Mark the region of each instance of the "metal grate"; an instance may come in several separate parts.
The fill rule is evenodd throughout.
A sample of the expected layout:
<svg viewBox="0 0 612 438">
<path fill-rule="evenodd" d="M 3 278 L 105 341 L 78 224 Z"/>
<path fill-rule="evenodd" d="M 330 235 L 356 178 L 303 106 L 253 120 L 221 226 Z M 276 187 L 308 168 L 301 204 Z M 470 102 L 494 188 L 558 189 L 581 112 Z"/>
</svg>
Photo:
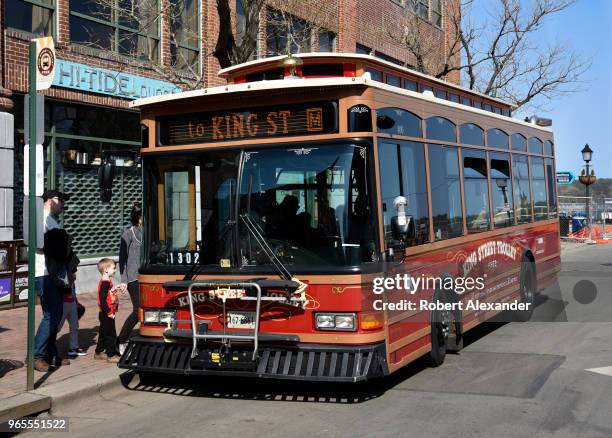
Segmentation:
<svg viewBox="0 0 612 438">
<path fill-rule="evenodd" d="M 140 201 L 142 196 L 142 182 L 139 168 L 118 167 L 114 182 L 113 199 L 109 204 L 102 203 L 99 197 L 98 174 L 98 167 L 74 167 L 64 167 L 61 177 L 61 182 L 62 191 L 72 194 L 72 198 L 68 204 L 68 209 L 64 212 L 62 222 L 64 227 L 73 237 L 73 245 L 77 254 L 80 258 L 105 254 L 118 255 L 120 235 L 129 224 L 129 211 L 134 201 Z"/>
</svg>

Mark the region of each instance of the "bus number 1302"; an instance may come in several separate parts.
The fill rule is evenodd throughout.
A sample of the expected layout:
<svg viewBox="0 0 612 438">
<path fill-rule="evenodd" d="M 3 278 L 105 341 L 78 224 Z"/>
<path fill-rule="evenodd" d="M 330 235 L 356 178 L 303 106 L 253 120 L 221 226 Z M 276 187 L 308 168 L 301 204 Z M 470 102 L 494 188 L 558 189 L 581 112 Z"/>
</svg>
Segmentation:
<svg viewBox="0 0 612 438">
<path fill-rule="evenodd" d="M 174 265 L 175 264 L 187 264 L 198 263 L 200 255 L 197 251 L 186 251 L 182 252 L 178 251 L 176 252 L 169 252 L 169 263 Z"/>
</svg>

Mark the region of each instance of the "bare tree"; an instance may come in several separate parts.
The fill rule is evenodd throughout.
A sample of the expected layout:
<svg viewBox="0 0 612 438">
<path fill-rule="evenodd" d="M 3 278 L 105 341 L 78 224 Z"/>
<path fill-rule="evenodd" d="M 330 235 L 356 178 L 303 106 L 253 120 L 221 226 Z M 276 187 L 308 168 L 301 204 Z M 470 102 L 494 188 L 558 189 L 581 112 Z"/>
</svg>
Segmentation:
<svg viewBox="0 0 612 438">
<path fill-rule="evenodd" d="M 577 91 L 583 75 L 590 67 L 591 60 L 581 56 L 564 42 L 559 42 L 553 45 L 543 45 L 536 39 L 537 33 L 550 17 L 570 8 L 577 0 L 535 0 L 528 2 L 517 0 L 498 0 L 478 3 L 473 0 L 461 0 L 460 7 L 445 14 L 447 40 L 444 56 L 440 55 L 440 43 L 428 31 L 430 24 L 409 9 L 399 22 L 385 22 L 383 27 L 389 37 L 407 49 L 412 58 L 406 61 L 417 70 L 443 79 L 453 72 L 460 72 L 463 83 L 469 88 L 508 101 L 523 109 L 540 109 L 547 100 L 560 95 Z M 476 2 L 478 7 L 488 7 L 486 20 L 476 25 L 469 15 Z M 407 0 L 409 4 L 419 0 Z"/>
</svg>

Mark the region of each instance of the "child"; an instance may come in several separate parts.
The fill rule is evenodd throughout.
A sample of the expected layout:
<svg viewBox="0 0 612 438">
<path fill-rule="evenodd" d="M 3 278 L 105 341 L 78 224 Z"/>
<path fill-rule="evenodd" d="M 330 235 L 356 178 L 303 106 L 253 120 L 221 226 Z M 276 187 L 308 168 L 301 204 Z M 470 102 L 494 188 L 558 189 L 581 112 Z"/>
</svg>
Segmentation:
<svg viewBox="0 0 612 438">
<path fill-rule="evenodd" d="M 63 300 L 63 315 L 58 327 L 58 334 L 63 326 L 65 321 L 68 320 L 70 336 L 70 349 L 68 352 L 68 356 L 72 358 L 79 356 L 83 356 L 87 354 L 83 349 L 79 347 L 78 340 L 78 331 L 79 327 L 76 298 L 75 289 L 73 285 L 71 294 L 65 294 L 62 296 Z"/>
<path fill-rule="evenodd" d="M 97 267 L 102 276 L 98 286 L 99 322 L 100 320 L 98 342 L 95 352 L 94 358 L 114 363 L 119 362 L 119 356 L 116 347 L 116 337 L 115 319 L 118 308 L 118 289 L 113 286 L 111 278 L 115 277 L 116 265 L 114 260 L 107 258 L 103 258 L 98 262 Z"/>
</svg>

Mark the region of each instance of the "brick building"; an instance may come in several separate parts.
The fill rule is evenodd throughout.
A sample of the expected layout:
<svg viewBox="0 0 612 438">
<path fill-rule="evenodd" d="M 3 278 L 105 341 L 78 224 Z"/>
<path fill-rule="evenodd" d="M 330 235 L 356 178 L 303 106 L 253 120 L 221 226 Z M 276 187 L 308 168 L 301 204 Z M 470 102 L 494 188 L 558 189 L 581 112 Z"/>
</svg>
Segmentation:
<svg viewBox="0 0 612 438">
<path fill-rule="evenodd" d="M 117 252 L 119 234 L 128 221 L 129 205 L 140 196 L 141 186 L 138 156 L 140 133 L 138 114 L 128 109 L 129 100 L 152 94 L 177 91 L 177 86 L 162 69 L 182 69 L 186 60 L 192 61 L 205 86 L 221 85 L 224 81 L 218 77 L 219 64 L 213 53 L 219 31 L 219 22 L 215 0 L 187 0 L 178 26 L 166 17 L 153 17 L 147 30 L 135 30 L 127 23 L 113 17 L 101 18 L 96 9 L 97 0 L 0 0 L 0 49 L 0 110 L 14 115 L 14 144 L 0 144 L 0 212 L 0 240 L 22 238 L 23 166 L 23 127 L 24 95 L 27 91 L 28 43 L 31 38 L 43 35 L 54 36 L 57 60 L 54 84 L 45 94 L 45 178 L 47 187 L 58 187 L 75 195 L 63 219 L 66 227 L 74 236 L 78 255 L 85 261 Z M 391 29 L 399 30 L 407 14 L 422 17 L 423 37 L 434 43 L 436 62 L 443 62 L 454 37 L 448 16 L 456 10 L 460 0 L 342 0 L 278 1 L 268 3 L 259 15 L 257 46 L 254 56 L 263 57 L 284 49 L 287 43 L 276 23 L 278 7 L 289 8 L 282 15 L 298 27 L 311 21 L 317 21 L 317 31 L 292 49 L 303 51 L 367 52 L 408 66 L 415 65 L 408 51 L 389 36 Z M 117 162 L 116 189 L 110 206 L 99 202 L 96 172 L 104 155 L 112 155 Z M 244 12 L 240 0 L 230 0 L 234 28 L 243 26 Z M 153 2 L 159 7 L 176 0 L 134 0 L 134 3 Z M 171 32 L 186 32 L 179 43 L 169 37 Z M 148 52 L 146 56 L 132 57 L 134 48 Z M 126 50 L 124 41 L 132 39 L 133 45 Z M 454 74 L 447 79 L 458 83 L 458 75 Z M 133 0 L 120 0 L 119 4 L 131 4 Z M 188 36 L 185 29 L 196 30 Z"/>
</svg>

